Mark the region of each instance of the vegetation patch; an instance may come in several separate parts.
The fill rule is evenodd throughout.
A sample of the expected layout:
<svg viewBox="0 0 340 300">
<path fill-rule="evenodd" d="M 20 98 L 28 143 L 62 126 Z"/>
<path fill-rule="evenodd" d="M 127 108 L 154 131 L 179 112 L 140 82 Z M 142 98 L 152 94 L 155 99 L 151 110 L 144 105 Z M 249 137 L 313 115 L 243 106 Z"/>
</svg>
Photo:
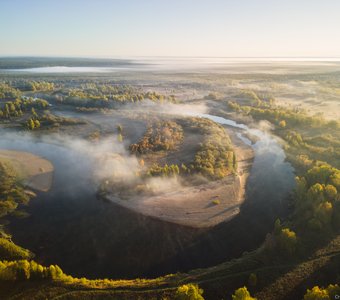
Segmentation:
<svg viewBox="0 0 340 300">
<path fill-rule="evenodd" d="M 144 154 L 152 152 L 163 151 L 175 150 L 178 145 L 182 142 L 183 138 L 183 130 L 180 125 L 173 121 L 159 121 L 149 126 L 146 132 L 141 140 L 136 144 L 130 144 L 130 152 L 138 154 Z"/>
</svg>

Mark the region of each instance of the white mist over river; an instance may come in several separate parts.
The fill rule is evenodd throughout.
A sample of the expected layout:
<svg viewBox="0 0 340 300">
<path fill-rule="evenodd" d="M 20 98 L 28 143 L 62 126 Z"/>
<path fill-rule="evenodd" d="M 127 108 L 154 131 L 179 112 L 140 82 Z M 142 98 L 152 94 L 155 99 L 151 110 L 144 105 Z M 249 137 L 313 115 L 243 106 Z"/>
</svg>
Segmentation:
<svg viewBox="0 0 340 300">
<path fill-rule="evenodd" d="M 85 150 L 80 152 L 74 147 L 68 146 L 59 139 L 55 139 L 53 144 L 48 142 L 49 138 L 34 138 L 28 133 L 19 134 L 3 131 L 0 148 L 27 151 L 48 159 L 54 164 L 55 169 L 53 187 L 48 193 L 39 193 L 37 198 L 33 199 L 27 209 L 31 216 L 25 219 L 12 219 L 9 228 L 16 243 L 33 251 L 38 261 L 45 264 L 59 264 L 65 272 L 76 276 L 105 277 L 115 278 L 149 276 L 154 276 L 192 269 L 198 267 L 210 266 L 258 246 L 282 210 L 285 202 L 294 185 L 294 171 L 290 164 L 285 161 L 285 154 L 278 142 L 266 132 L 257 131 L 260 140 L 254 144 L 255 158 L 247 185 L 246 199 L 239 215 L 230 221 L 209 229 L 199 230 L 156 220 L 128 211 L 111 203 L 104 202 L 96 198 L 96 183 L 92 176 L 96 165 Z M 230 120 L 210 115 L 203 115 L 219 123 L 234 126 L 242 130 L 248 130 L 248 127 Z M 207 248 L 211 255 L 207 257 Z M 162 258 L 156 255 L 162 252 Z M 138 266 L 133 261 L 139 261 Z"/>
</svg>

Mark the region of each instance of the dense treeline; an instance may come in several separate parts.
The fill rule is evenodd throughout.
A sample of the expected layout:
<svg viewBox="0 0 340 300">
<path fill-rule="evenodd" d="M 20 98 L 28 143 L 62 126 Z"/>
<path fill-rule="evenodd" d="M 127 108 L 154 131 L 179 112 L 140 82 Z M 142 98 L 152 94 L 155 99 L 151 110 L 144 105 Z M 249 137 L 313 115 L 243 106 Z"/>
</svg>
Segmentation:
<svg viewBox="0 0 340 300">
<path fill-rule="evenodd" d="M 41 99 L 37 99 L 30 98 L 26 99 L 17 99 L 13 101 L 7 101 L 3 106 L 0 111 L 0 118 L 8 119 L 18 117 L 23 115 L 24 113 L 33 109 L 35 110 L 36 109 L 40 110 L 48 108 L 49 104 L 46 100 Z"/>
<path fill-rule="evenodd" d="M 29 130 L 39 129 L 41 125 L 39 120 L 39 116 L 35 109 L 41 110 L 46 109 L 49 105 L 48 101 L 41 99 L 37 99 L 29 98 L 23 100 L 17 99 L 13 101 L 6 102 L 2 109 L 0 111 L 0 118 L 7 120 L 15 119 L 21 117 L 30 113 L 29 117 L 23 122 L 23 126 Z"/>
<path fill-rule="evenodd" d="M 332 145 L 339 145 L 339 141 L 335 139 L 336 132 L 321 134 L 326 128 L 338 128 L 336 122 L 321 121 L 306 119 L 300 123 L 295 120 L 301 112 L 290 111 L 286 114 L 277 113 L 281 108 L 276 111 L 270 112 L 271 99 L 266 100 L 261 97 L 255 98 L 256 94 L 248 96 L 254 98 L 255 110 L 239 107 L 235 108 L 258 119 L 268 119 L 276 126 L 275 130 L 287 143 L 287 153 L 296 155 L 297 160 L 293 162 L 295 167 L 297 161 L 304 164 L 305 169 L 298 169 L 297 184 L 292 203 L 293 214 L 285 223 L 276 220 L 273 232 L 268 235 L 263 247 L 254 254 L 255 260 L 266 273 L 271 268 L 275 269 L 278 261 L 283 264 L 287 264 L 288 257 L 290 270 L 295 262 L 302 261 L 312 252 L 315 245 L 320 239 L 324 240 L 336 233 L 340 227 L 340 201 L 339 197 L 340 181 L 340 171 L 329 162 L 328 158 L 336 155 L 336 147 L 328 151 L 333 151 L 329 157 L 324 154 L 328 163 L 318 161 L 316 153 Z M 193 161 L 180 166 L 175 164 L 153 165 L 147 170 L 150 176 L 176 176 L 196 172 L 211 178 L 220 178 L 236 169 L 236 159 L 231 147 L 230 141 L 223 130 L 219 130 L 216 124 L 207 120 L 193 118 L 190 126 L 193 131 L 204 134 L 204 139 Z M 53 279 L 82 285 L 88 287 L 98 284 L 107 287 L 113 287 L 117 281 L 105 280 L 98 281 L 83 279 L 76 279 L 66 275 L 57 266 L 43 267 L 28 259 L 30 253 L 22 249 L 12 249 L 14 244 L 8 239 L 0 237 L 0 255 L 4 260 L 8 253 L 23 260 L 11 262 L 7 261 L 0 262 L 0 280 L 14 280 Z M 177 299 L 204 299 L 203 290 L 195 284 L 183 284 L 172 294 Z M 334 299 L 335 295 L 339 293 L 339 288 L 336 284 L 323 288 L 315 287 L 307 291 L 304 299 L 308 300 L 317 299 Z M 253 299 L 245 286 L 235 291 L 231 299 Z M 304 135 L 299 129 L 309 127 L 320 130 L 318 136 L 312 136 Z M 256 276 L 249 276 L 249 286 L 256 286 Z M 260 280 L 262 287 L 266 280 L 263 276 Z M 246 272 L 242 270 L 242 274 L 237 272 L 237 276 L 242 277 Z M 306 115 L 302 114 L 300 118 L 304 119 Z M 195 277 L 200 272 L 195 270 Z M 253 264 L 247 270 L 252 269 Z"/>
<path fill-rule="evenodd" d="M 21 204 L 28 204 L 29 198 L 22 187 L 18 182 L 18 177 L 16 173 L 9 163 L 0 160 L 0 218 L 12 212 Z"/>
<path fill-rule="evenodd" d="M 340 215 L 339 207 L 340 172 L 337 168 L 333 167 L 329 163 L 339 164 L 340 150 L 336 131 L 321 135 L 313 135 L 313 131 L 326 130 L 332 128 L 339 128 L 340 123 L 336 121 L 327 121 L 320 116 L 309 116 L 303 112 L 274 106 L 270 104 L 263 105 L 263 101 L 257 101 L 251 106 L 242 106 L 234 102 L 229 102 L 229 107 L 237 111 L 248 114 L 257 119 L 263 119 L 268 120 L 277 125 L 275 132 L 279 134 L 288 144 L 286 148 L 289 157 L 295 165 L 302 166 L 299 170 L 306 173 L 296 178 L 297 184 L 294 206 L 295 212 L 294 225 L 302 229 L 315 230 L 330 229 L 335 226 Z M 301 131 L 311 136 L 303 138 Z M 317 158 L 321 158 L 327 162 L 321 161 Z"/>
<path fill-rule="evenodd" d="M 204 300 L 204 290 L 201 288 L 196 284 L 190 284 L 185 284 L 177 288 L 174 299 L 177 300 Z M 234 293 L 231 297 L 232 300 L 256 300 L 256 298 L 253 298 L 250 294 L 247 288 L 248 287 L 242 287 L 237 289 L 236 289 Z"/>
<path fill-rule="evenodd" d="M 196 154 L 193 162 L 188 166 L 191 170 L 212 179 L 219 179 L 224 177 L 231 173 L 235 172 L 237 168 L 236 156 L 232 148 L 231 142 L 223 127 L 209 120 L 202 118 L 197 118 L 191 121 L 191 129 L 200 131 L 204 136 L 204 140 Z"/>
<path fill-rule="evenodd" d="M 233 110 L 253 117 L 258 120 L 269 120 L 274 126 L 274 131 L 287 142 L 285 149 L 289 159 L 294 165 L 299 175 L 296 179 L 296 187 L 292 203 L 293 211 L 289 220 L 283 226 L 278 219 L 273 232 L 268 235 L 264 247 L 271 257 L 279 254 L 283 257 L 289 257 L 290 261 L 302 258 L 312 253 L 317 246 L 318 242 L 325 243 L 338 234 L 340 227 L 340 172 L 339 168 L 340 156 L 339 140 L 340 136 L 340 122 L 335 120 L 327 121 L 320 115 L 310 116 L 299 109 L 291 109 L 275 106 L 273 102 L 254 101 L 249 105 L 240 105 L 234 102 L 229 102 L 228 106 Z M 323 299 L 329 300 L 340 294 L 339 285 L 330 285 L 325 288 L 315 287 L 307 291 L 304 297 L 305 300 Z M 290 282 L 287 286 L 294 284 Z"/>
<path fill-rule="evenodd" d="M 244 105 L 248 105 L 260 107 L 270 107 L 274 105 L 276 101 L 275 102 L 275 98 L 271 95 L 266 94 L 268 93 L 258 92 L 260 91 L 255 92 L 252 90 L 242 90 L 240 94 L 236 96 L 243 104 Z"/>
<path fill-rule="evenodd" d="M 52 265 L 48 267 L 45 267 L 39 264 L 32 260 L 31 261 L 25 260 L 8 261 L 4 260 L 5 261 L 0 261 L 0 280 L 8 280 L 13 281 L 18 280 L 22 280 L 53 279 L 61 279 L 66 276 L 62 271 L 57 265 Z"/>
<path fill-rule="evenodd" d="M 30 199 L 19 182 L 17 174 L 13 168 L 9 163 L 0 160 L 0 219 L 8 215 L 13 214 L 20 205 L 27 205 Z M 29 251 L 20 247 L 16 245 L 10 240 L 10 236 L 6 234 L 2 227 L 0 229 L 0 259 L 26 259 L 31 257 L 32 255 Z"/>
<path fill-rule="evenodd" d="M 177 175 L 186 176 L 190 174 L 199 174 L 209 179 L 215 180 L 223 178 L 230 174 L 235 172 L 237 168 L 237 163 L 236 156 L 232 148 L 231 142 L 223 127 L 210 120 L 203 118 L 188 118 L 183 122 L 189 134 L 198 134 L 202 136 L 202 141 L 199 143 L 197 151 L 194 156 L 193 160 L 185 163 L 175 164 L 168 164 L 160 165 L 154 163 L 146 173 L 150 176 L 173 176 Z M 136 144 L 130 144 L 130 152 L 142 155 L 152 152 L 173 150 L 182 142 L 184 135 L 183 128 L 174 121 L 164 121 L 162 122 L 157 122 L 150 126 L 148 128 L 142 139 Z"/>
<path fill-rule="evenodd" d="M 23 259 L 29 259 L 33 257 L 33 255 L 30 251 L 19 246 L 15 244 L 11 241 L 9 237 L 1 237 L 0 240 L 0 259 L 12 260 Z"/>
<path fill-rule="evenodd" d="M 173 150 L 182 142 L 183 138 L 183 130 L 180 125 L 173 121 L 161 121 L 154 123 L 147 128 L 146 132 L 140 141 L 136 144 L 130 144 L 130 152 L 138 154 L 145 154 L 151 152 L 166 150 L 165 151 Z"/>
<path fill-rule="evenodd" d="M 50 82 L 42 80 L 34 81 L 33 80 L 12 80 L 8 82 L 4 82 L 0 83 L 0 99 L 11 100 L 19 98 L 23 95 L 33 95 L 29 92 L 40 92 L 34 94 L 60 104 L 66 104 L 82 108 L 112 108 L 117 104 L 135 103 L 147 100 L 159 103 L 168 102 L 176 103 L 177 101 L 174 95 L 165 95 L 152 91 L 144 91 L 140 88 L 132 87 L 133 86 L 106 82 L 104 83 L 96 83 L 89 81 L 84 83 L 76 81 L 68 82 L 58 81 L 54 82 Z"/>
<path fill-rule="evenodd" d="M 32 92 L 42 91 L 49 92 L 53 91 L 55 88 L 55 84 L 52 82 L 50 82 L 42 80 L 37 81 L 27 80 L 12 80 L 7 82 L 14 88 L 19 90 L 23 92 L 31 91 Z"/>
<path fill-rule="evenodd" d="M 269 121 L 275 124 L 281 120 L 285 120 L 292 127 L 301 125 L 306 126 L 311 126 L 315 128 L 322 126 L 330 128 L 340 128 L 340 122 L 334 120 L 328 121 L 324 119 L 321 115 L 317 116 L 311 116 L 307 114 L 300 110 L 294 110 L 282 107 L 270 106 L 262 106 L 258 107 L 250 106 L 242 106 L 232 101 L 228 101 L 228 107 L 236 111 L 244 113 L 250 115 L 256 119 L 264 119 Z"/>
<path fill-rule="evenodd" d="M 43 114 L 39 115 L 32 109 L 32 113 L 30 118 L 28 119 L 24 125 L 28 130 L 33 130 L 37 129 L 41 127 L 45 128 L 58 127 L 62 125 L 79 125 L 86 124 L 86 121 L 80 119 L 63 117 L 54 115 L 49 112 L 44 112 Z"/>
<path fill-rule="evenodd" d="M 263 248 L 267 258 L 283 261 L 288 259 L 291 264 L 296 263 L 296 269 L 300 268 L 304 264 L 303 268 L 309 268 L 313 271 L 312 262 L 308 263 L 309 255 L 315 255 L 319 258 L 322 254 L 319 248 L 319 246 L 328 242 L 338 234 L 340 227 L 340 200 L 338 192 L 340 185 L 340 170 L 322 162 L 314 162 L 312 167 L 303 174 L 296 178 L 297 184 L 293 199 L 293 210 L 289 219 L 282 225 L 279 219 L 275 223 L 274 229 L 272 233 L 268 234 Z M 307 292 L 304 298 L 305 300 L 324 299 L 328 300 L 333 299 L 335 294 L 340 292 L 338 285 L 331 285 L 326 288 L 320 288 L 316 286 Z M 289 273 L 289 282 L 285 283 L 286 288 L 295 287 L 294 277 Z M 330 246 L 332 253 L 335 251 L 335 247 Z M 315 249 L 318 249 L 319 254 L 314 254 Z"/>
<path fill-rule="evenodd" d="M 157 284 L 163 284 L 174 275 L 169 275 L 165 277 L 160 277 L 156 279 L 147 280 L 139 279 L 122 281 L 124 280 L 110 280 L 106 279 L 96 280 L 89 280 L 85 278 L 75 278 L 64 273 L 60 267 L 56 265 L 44 266 L 32 260 L 21 259 L 21 260 L 12 261 L 0 260 L 0 281 L 40 281 L 42 280 L 57 281 L 61 284 L 73 285 L 76 289 L 80 287 L 106 289 L 109 288 L 115 288 L 118 286 L 123 285 L 136 287 L 145 285 L 147 284 L 157 286 Z M 196 284 L 189 283 L 180 286 L 177 288 L 168 289 L 167 296 L 161 299 L 192 300 L 204 300 L 204 291 Z M 232 296 L 232 300 L 255 300 L 257 299 L 252 297 L 246 287 L 242 287 L 237 289 Z M 338 286 L 329 286 L 326 291 L 331 294 L 337 290 Z M 305 298 L 308 299 L 315 299 L 313 298 Z"/>
<path fill-rule="evenodd" d="M 228 142 L 224 142 L 223 143 L 224 139 L 220 140 L 213 140 L 214 136 L 212 136 L 211 140 L 203 144 L 200 150 L 196 153 L 194 161 L 192 165 L 194 170 L 199 173 L 213 179 L 219 179 L 224 177 L 236 171 L 237 165 L 236 160 L 236 156 Z"/>
<path fill-rule="evenodd" d="M 320 115 L 310 116 L 300 109 L 292 109 L 276 106 L 272 104 L 253 104 L 257 106 L 243 105 L 230 101 L 227 106 L 233 110 L 244 114 L 249 115 L 258 120 L 264 119 L 270 121 L 274 126 L 275 133 L 287 141 L 286 149 L 290 160 L 294 162 L 295 166 L 305 171 L 311 166 L 306 162 L 316 160 L 324 161 L 339 168 L 340 166 L 340 122 L 336 120 L 326 120 Z"/>
<path fill-rule="evenodd" d="M 17 99 L 12 101 L 7 101 L 0 110 L 0 120 L 11 120 L 11 121 L 19 119 L 19 122 L 22 122 L 23 127 L 29 130 L 33 130 L 37 129 L 41 127 L 47 128 L 48 127 L 57 127 L 61 125 L 74 125 L 85 124 L 86 122 L 82 120 L 73 118 L 68 118 L 54 115 L 47 110 L 50 106 L 49 102 L 43 99 L 32 98 Z"/>
<path fill-rule="evenodd" d="M 231 142 L 224 128 L 212 121 L 202 118 L 186 118 L 174 121 L 167 120 L 161 122 L 157 121 L 148 127 L 142 139 L 136 144 L 131 144 L 129 147 L 131 152 L 138 155 L 139 169 L 135 172 L 137 180 L 124 182 L 113 178 L 106 178 L 98 188 L 98 195 L 113 194 L 117 195 L 122 199 L 128 199 L 133 196 L 142 194 L 147 195 L 153 192 L 149 185 L 149 177 L 179 177 L 180 180 L 187 183 L 199 184 L 207 179 L 212 180 L 219 180 L 235 172 L 237 167 L 236 156 L 232 148 Z M 176 157 L 177 152 L 170 151 L 177 148 L 184 138 L 185 134 L 192 135 L 194 144 L 190 146 L 188 155 L 179 155 Z M 119 138 L 124 130 L 122 126 L 118 124 L 117 129 Z M 187 151 L 186 145 L 177 151 Z M 97 134 L 92 137 L 97 140 Z"/>
<path fill-rule="evenodd" d="M 85 83 L 76 88 L 77 87 L 66 88 L 62 89 L 55 95 L 57 102 L 79 107 L 92 108 L 108 108 L 112 107 L 116 104 L 134 103 L 148 100 L 159 103 L 168 102 L 176 102 L 174 95 L 167 96 L 154 92 L 149 91 L 145 92 L 141 90 L 130 86 L 122 85 L 99 84 L 93 83 Z"/>
<path fill-rule="evenodd" d="M 42 126 L 47 127 L 54 126 L 52 127 L 57 127 L 61 125 L 79 125 L 88 123 L 84 120 L 75 118 L 64 117 L 55 115 L 49 112 L 44 112 L 39 119 L 39 120 Z"/>
<path fill-rule="evenodd" d="M 180 174 L 180 168 L 177 166 L 179 165 L 172 164 L 170 165 L 166 164 L 163 166 L 161 166 L 157 164 L 153 164 L 151 168 L 149 168 L 147 175 L 151 176 L 155 176 L 170 177 L 175 176 Z"/>
<path fill-rule="evenodd" d="M 295 210 L 296 211 L 294 223 L 302 227 L 306 225 L 311 230 L 320 230 L 332 228 L 340 228 L 340 196 L 337 191 L 340 190 L 340 170 L 332 167 L 326 164 L 316 164 L 303 176 L 297 178 L 297 184 Z"/>
<path fill-rule="evenodd" d="M 336 166 L 336 167 L 340 167 L 340 145 L 338 139 L 340 136 L 337 132 L 332 130 L 331 133 L 324 134 L 320 135 L 304 136 L 300 133 L 294 130 L 286 130 L 279 135 L 287 141 L 286 150 L 288 150 L 288 155 L 290 155 L 290 159 L 294 161 L 299 167 L 305 170 L 311 166 L 313 161 L 321 160 Z"/>
<path fill-rule="evenodd" d="M 298 245 L 298 241 L 297 234 L 287 226 L 282 225 L 278 218 L 275 223 L 274 231 L 272 233 L 268 234 L 265 241 L 264 246 L 265 251 L 271 256 L 279 255 L 283 257 L 291 257 L 295 255 Z"/>
<path fill-rule="evenodd" d="M 17 89 L 16 89 L 5 83 L 1 83 L 0 81 L 0 99 L 7 99 L 9 100 L 18 98 L 21 96 L 21 92 Z"/>
<path fill-rule="evenodd" d="M 309 288 L 303 298 L 305 300 L 329 300 L 338 299 L 340 294 L 340 287 L 336 284 L 334 285 L 330 284 L 329 286 L 325 288 L 321 288 L 318 286 L 313 287 L 310 291 Z"/>
</svg>

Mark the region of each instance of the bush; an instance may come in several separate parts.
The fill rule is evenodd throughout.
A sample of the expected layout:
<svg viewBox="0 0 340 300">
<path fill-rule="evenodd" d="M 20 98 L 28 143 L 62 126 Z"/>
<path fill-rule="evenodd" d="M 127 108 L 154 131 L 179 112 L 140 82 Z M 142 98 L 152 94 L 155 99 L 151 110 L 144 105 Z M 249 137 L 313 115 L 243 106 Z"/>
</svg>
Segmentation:
<svg viewBox="0 0 340 300">
<path fill-rule="evenodd" d="M 321 288 L 318 286 L 313 287 L 310 291 L 309 288 L 303 298 L 305 300 L 330 300 L 337 299 L 336 297 L 337 295 L 339 298 L 340 293 L 340 288 L 337 284 L 335 285 L 330 284 L 327 288 Z"/>
<path fill-rule="evenodd" d="M 158 122 L 148 127 L 148 128 L 142 139 L 136 144 L 130 144 L 130 150 L 132 153 L 143 154 L 153 152 L 174 150 L 183 139 L 183 130 L 181 126 L 176 123 L 172 121 L 165 121 L 161 122 Z"/>
<path fill-rule="evenodd" d="M 329 296 L 326 290 L 322 289 L 321 289 L 317 286 L 316 286 L 311 289 L 313 290 L 307 290 L 307 292 L 304 296 L 304 300 L 330 300 Z"/>
<path fill-rule="evenodd" d="M 251 297 L 251 296 L 247 288 L 246 287 L 242 287 L 242 288 L 237 289 L 234 294 L 233 296 L 232 294 L 232 300 L 256 300 L 256 298 Z"/>
<path fill-rule="evenodd" d="M 279 123 L 280 128 L 285 128 L 286 126 L 286 121 L 285 120 L 281 120 Z"/>
<path fill-rule="evenodd" d="M 309 228 L 315 230 L 321 230 L 330 228 L 332 221 L 338 214 L 338 184 L 339 186 L 338 178 L 340 178 L 340 171 L 326 164 L 320 164 L 322 165 L 317 165 L 308 170 L 304 176 L 297 178 L 296 197 L 295 213 L 296 223 L 303 227 L 307 223 Z"/>
<path fill-rule="evenodd" d="M 203 292 L 204 291 L 197 286 L 199 285 L 191 284 L 187 284 L 179 287 L 178 288 L 176 292 L 175 299 L 178 300 L 204 300 L 203 295 L 202 297 Z"/>
<path fill-rule="evenodd" d="M 296 233 L 288 228 L 283 228 L 277 237 L 277 243 L 279 250 L 285 254 L 293 255 L 292 254 L 296 251 L 297 241 Z"/>
<path fill-rule="evenodd" d="M 32 253 L 30 251 L 18 246 L 11 241 L 4 238 L 0 238 L 0 259 L 6 259 L 10 260 L 21 259 L 27 259 L 32 257 Z"/>
<path fill-rule="evenodd" d="M 65 275 L 62 271 L 58 265 L 52 265 L 48 267 L 45 267 L 33 261 L 23 260 L 17 260 L 15 261 L 0 261 L 0 280 L 9 280 L 13 281 L 18 280 L 41 279 L 68 279 L 69 277 Z"/>
<path fill-rule="evenodd" d="M 177 165 L 173 164 L 170 165 L 166 164 L 163 166 L 157 165 L 159 164 L 155 164 L 149 169 L 147 174 L 150 176 L 154 176 L 171 177 L 178 175 L 179 175 L 180 171 L 179 167 Z"/>
<path fill-rule="evenodd" d="M 225 132 L 224 128 L 210 120 L 194 118 L 190 120 L 191 124 L 190 125 L 192 128 L 197 130 L 204 135 L 204 142 L 200 144 L 200 148 L 196 153 L 193 161 L 190 166 L 191 170 L 213 180 L 221 179 L 234 172 L 237 168 L 237 163 L 236 156 L 232 148 L 232 145 L 229 137 Z"/>
</svg>

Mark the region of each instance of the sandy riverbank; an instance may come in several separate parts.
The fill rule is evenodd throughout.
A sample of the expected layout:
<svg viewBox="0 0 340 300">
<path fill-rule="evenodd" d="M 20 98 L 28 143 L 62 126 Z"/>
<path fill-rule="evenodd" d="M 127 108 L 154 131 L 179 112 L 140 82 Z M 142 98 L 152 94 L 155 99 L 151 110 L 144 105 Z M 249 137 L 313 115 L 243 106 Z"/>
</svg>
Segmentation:
<svg viewBox="0 0 340 300">
<path fill-rule="evenodd" d="M 54 168 L 51 162 L 43 158 L 28 152 L 17 151 L 11 150 L 0 150 L 0 159 L 9 161 L 18 174 L 23 179 L 24 185 L 28 187 L 38 191 L 42 191 L 46 192 L 51 188 L 53 177 Z"/>
<path fill-rule="evenodd" d="M 106 195 L 107 199 L 117 204 L 142 214 L 178 224 L 194 227 L 210 227 L 229 220 L 238 213 L 241 205 L 245 198 L 245 188 L 247 179 L 249 175 L 254 156 L 252 148 L 241 141 L 236 135 L 234 130 L 228 128 L 228 133 L 234 146 L 237 156 L 238 170 L 236 175 L 231 175 L 221 180 L 216 181 L 192 187 L 184 187 L 179 190 L 157 196 L 147 197 L 135 197 L 127 200 L 123 200 L 112 195 Z M 213 200 L 219 200 L 219 204 L 214 204 Z"/>
</svg>

